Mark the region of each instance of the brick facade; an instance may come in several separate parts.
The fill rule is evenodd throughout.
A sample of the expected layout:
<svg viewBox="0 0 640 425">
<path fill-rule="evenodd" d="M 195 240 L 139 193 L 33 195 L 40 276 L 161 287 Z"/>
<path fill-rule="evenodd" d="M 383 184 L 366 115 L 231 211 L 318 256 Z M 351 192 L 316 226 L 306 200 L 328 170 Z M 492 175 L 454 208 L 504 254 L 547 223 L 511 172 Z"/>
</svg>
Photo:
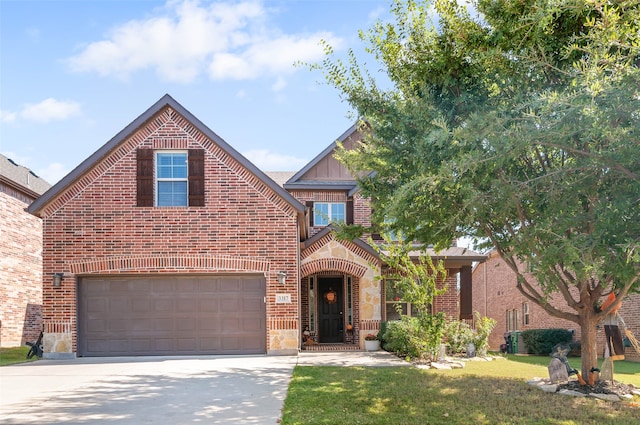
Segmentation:
<svg viewBox="0 0 640 425">
<path fill-rule="evenodd" d="M 46 325 L 68 324 L 72 330 L 71 352 L 76 353 L 77 335 L 76 317 L 77 281 L 78 276 L 124 274 L 204 274 L 260 272 L 267 278 L 267 324 L 278 329 L 268 329 L 267 342 L 271 339 L 271 331 L 294 330 L 297 334 L 298 308 L 298 250 L 299 236 L 296 211 L 272 190 L 172 108 L 166 107 L 122 142 L 107 156 L 92 167 L 69 188 L 47 203 L 42 213 L 44 224 L 44 298 L 43 317 Z M 205 149 L 205 207 L 136 207 L 136 152 L 138 148 L 161 149 Z M 284 290 L 277 280 L 277 271 L 286 271 L 291 303 L 275 304 L 275 294 Z M 61 287 L 54 288 L 47 276 L 63 271 L 64 277 Z"/>
<path fill-rule="evenodd" d="M 530 329 L 561 328 L 575 331 L 575 339 L 580 340 L 580 328 L 575 322 L 551 316 L 540 307 L 525 298 L 516 287 L 516 275 L 500 258 L 494 251 L 484 263 L 480 264 L 473 270 L 473 310 L 496 320 L 497 324 L 489 339 L 490 349 L 497 350 L 504 341 L 503 334 L 509 330 L 507 326 L 507 316 L 509 312 L 514 316 L 517 311 L 517 330 L 513 324 L 511 330 L 523 331 Z M 636 336 L 640 336 L 640 294 L 629 295 L 623 303 L 619 313 L 629 328 Z M 598 354 L 602 356 L 604 344 L 604 333 L 600 327 L 598 331 Z M 632 360 L 640 360 L 640 356 L 631 348 L 627 348 L 626 357 Z M 559 308 L 569 311 L 560 298 L 552 299 L 550 303 Z M 524 303 L 528 304 L 529 314 L 528 323 L 525 323 Z"/>
<path fill-rule="evenodd" d="M 368 201 L 357 192 L 355 181 L 333 157 L 330 147 L 319 158 L 321 168 L 313 161 L 297 174 L 313 177 L 284 187 L 278 186 L 168 96 L 161 100 L 63 179 L 58 190 L 36 201 L 28 210 L 44 219 L 43 263 L 45 355 L 52 358 L 59 353 L 73 355 L 78 351 L 78 284 L 80 278 L 89 276 L 257 273 L 266 277 L 266 349 L 269 354 L 293 353 L 300 349 L 303 326 L 309 326 L 310 296 L 308 279 L 320 276 L 343 277 L 344 300 L 351 299 L 352 311 L 340 311 L 343 322 L 350 313 L 354 330 L 348 336 L 353 343 L 363 345 L 364 331 L 372 332 L 378 329 L 384 313 L 380 259 L 364 240 L 338 241 L 330 227 L 309 226 L 311 210 L 307 202 L 344 202 L 354 206 L 345 210 L 355 224 L 370 225 L 371 210 Z M 204 152 L 204 206 L 172 207 L 139 206 L 149 203 L 148 168 L 141 172 L 141 163 L 146 165 L 150 154 L 141 151 L 172 150 Z M 436 301 L 436 309 L 456 318 L 459 310 L 455 270 L 445 281 L 450 290 Z M 60 287 L 53 287 L 50 276 L 63 272 L 64 278 Z M 278 282 L 277 273 L 286 272 L 285 286 Z M 278 302 L 276 295 L 290 295 L 290 302 Z M 471 259 L 457 258 L 470 265 Z M 143 198 L 137 196 L 142 187 Z M 329 181 L 335 173 L 336 181 Z"/>
<path fill-rule="evenodd" d="M 25 210 L 39 194 L 15 181 L 20 175 L 19 171 L 30 172 L 22 167 L 10 163 L 2 156 L 3 165 L 16 169 L 10 177 L 2 175 L 0 181 L 0 253 L 0 347 L 10 347 L 24 345 L 26 341 L 35 341 L 42 329 L 41 307 L 42 303 L 42 221 Z M 28 184 L 29 180 L 25 180 L 24 184 Z M 2 171 L 8 171 L 3 166 Z M 44 188 L 49 186 L 45 183 Z"/>
</svg>

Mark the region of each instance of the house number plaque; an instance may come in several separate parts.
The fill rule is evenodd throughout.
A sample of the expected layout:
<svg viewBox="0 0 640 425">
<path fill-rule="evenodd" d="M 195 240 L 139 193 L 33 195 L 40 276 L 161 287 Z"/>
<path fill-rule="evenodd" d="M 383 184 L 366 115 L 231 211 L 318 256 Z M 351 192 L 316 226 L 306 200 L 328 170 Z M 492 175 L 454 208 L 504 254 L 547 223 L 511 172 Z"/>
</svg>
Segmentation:
<svg viewBox="0 0 640 425">
<path fill-rule="evenodd" d="M 285 303 L 291 303 L 291 294 L 276 294 L 276 304 Z"/>
</svg>

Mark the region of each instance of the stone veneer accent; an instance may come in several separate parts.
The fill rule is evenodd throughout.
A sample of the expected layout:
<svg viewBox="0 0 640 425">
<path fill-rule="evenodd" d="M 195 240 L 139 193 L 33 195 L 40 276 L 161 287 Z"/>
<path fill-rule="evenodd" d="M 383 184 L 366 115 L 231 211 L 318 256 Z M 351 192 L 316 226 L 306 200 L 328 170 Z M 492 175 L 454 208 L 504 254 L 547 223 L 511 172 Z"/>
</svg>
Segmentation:
<svg viewBox="0 0 640 425">
<path fill-rule="evenodd" d="M 380 268 L 379 261 L 368 253 L 365 259 L 357 254 L 366 253 L 354 244 L 349 242 L 336 241 L 334 233 L 330 233 L 327 237 L 323 238 L 305 250 L 301 263 L 302 276 L 305 277 L 316 272 L 330 270 L 353 275 L 359 277 L 359 305 L 355 308 L 359 308 L 359 320 L 358 329 L 363 330 L 372 328 L 371 322 L 379 323 L 382 317 L 381 280 L 375 277 L 380 275 Z M 359 332 L 359 345 L 364 348 L 364 332 Z"/>
</svg>

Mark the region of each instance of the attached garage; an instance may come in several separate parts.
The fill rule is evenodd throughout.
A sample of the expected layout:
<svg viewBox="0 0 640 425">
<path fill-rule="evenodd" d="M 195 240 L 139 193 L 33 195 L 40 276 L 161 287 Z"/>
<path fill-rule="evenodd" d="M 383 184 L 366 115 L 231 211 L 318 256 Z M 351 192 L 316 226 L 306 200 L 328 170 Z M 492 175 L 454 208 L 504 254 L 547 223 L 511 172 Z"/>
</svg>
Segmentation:
<svg viewBox="0 0 640 425">
<path fill-rule="evenodd" d="M 195 276 L 97 277 L 84 277 L 79 280 L 78 295 L 78 355 L 83 356 L 190 355 L 225 354 L 262 354 L 266 352 L 266 288 L 265 277 L 261 275 L 246 275 L 204 276 Z"/>
</svg>

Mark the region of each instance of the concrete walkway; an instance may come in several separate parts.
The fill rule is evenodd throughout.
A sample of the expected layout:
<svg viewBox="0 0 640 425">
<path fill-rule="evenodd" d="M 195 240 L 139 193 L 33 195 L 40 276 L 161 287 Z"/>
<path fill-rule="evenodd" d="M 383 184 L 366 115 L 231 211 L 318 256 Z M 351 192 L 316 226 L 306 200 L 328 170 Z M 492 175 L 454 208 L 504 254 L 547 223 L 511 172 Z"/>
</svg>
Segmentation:
<svg viewBox="0 0 640 425">
<path fill-rule="evenodd" d="M 0 423 L 7 424 L 277 424 L 281 416 L 281 411 L 293 370 L 295 365 L 372 366 L 408 366 L 409 364 L 385 352 L 367 352 L 307 353 L 303 352 L 298 356 L 282 356 L 137 357 L 119 358 L 81 358 L 70 360 L 45 360 L 0 368 Z"/>
</svg>

